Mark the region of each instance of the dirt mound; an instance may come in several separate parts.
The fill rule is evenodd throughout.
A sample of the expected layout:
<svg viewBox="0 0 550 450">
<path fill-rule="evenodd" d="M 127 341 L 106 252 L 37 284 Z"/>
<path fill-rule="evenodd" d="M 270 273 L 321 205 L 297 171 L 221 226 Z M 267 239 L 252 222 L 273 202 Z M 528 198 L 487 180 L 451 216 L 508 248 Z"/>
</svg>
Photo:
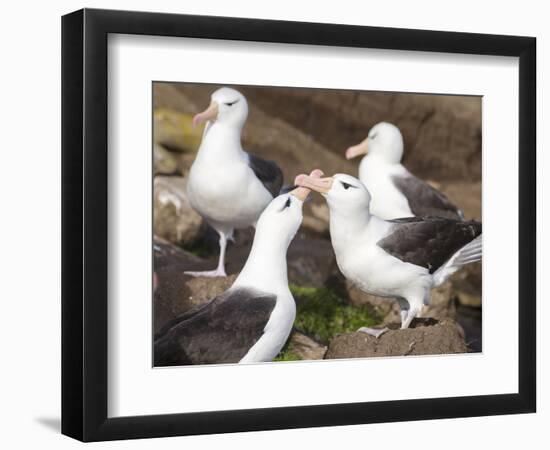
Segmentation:
<svg viewBox="0 0 550 450">
<path fill-rule="evenodd" d="M 391 356 L 424 355 L 459 353 L 464 353 L 468 351 L 464 338 L 464 333 L 461 327 L 455 321 L 445 320 L 440 322 L 433 319 L 415 319 L 410 329 L 391 329 L 377 338 L 362 332 L 348 333 L 337 336 L 331 341 L 325 359 L 357 358 Z"/>
</svg>

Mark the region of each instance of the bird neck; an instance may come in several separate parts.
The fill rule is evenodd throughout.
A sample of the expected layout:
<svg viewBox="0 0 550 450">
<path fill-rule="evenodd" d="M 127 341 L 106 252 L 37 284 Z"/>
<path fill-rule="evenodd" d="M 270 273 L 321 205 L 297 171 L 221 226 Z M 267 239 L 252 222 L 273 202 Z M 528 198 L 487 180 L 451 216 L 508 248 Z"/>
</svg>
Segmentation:
<svg viewBox="0 0 550 450">
<path fill-rule="evenodd" d="M 365 233 L 370 222 L 371 222 L 372 216 L 367 208 L 363 208 L 357 211 L 338 211 L 330 214 L 330 230 L 331 240 L 336 251 L 348 249 L 347 248 L 351 245 L 353 249 L 353 243 L 356 242 L 357 237 Z"/>
<path fill-rule="evenodd" d="M 289 243 L 273 241 L 273 236 L 263 236 L 260 230 L 256 230 L 256 235 L 248 258 L 243 268 L 233 286 L 254 287 L 265 292 L 276 293 L 282 290 L 288 290 L 288 285 L 287 264 L 286 255 Z"/>
<path fill-rule="evenodd" d="M 237 158 L 241 159 L 247 157 L 241 146 L 241 135 L 242 127 L 216 122 L 208 122 L 205 128 L 201 144 L 198 151 L 197 158 L 203 162 L 213 162 L 218 164 Z"/>
</svg>

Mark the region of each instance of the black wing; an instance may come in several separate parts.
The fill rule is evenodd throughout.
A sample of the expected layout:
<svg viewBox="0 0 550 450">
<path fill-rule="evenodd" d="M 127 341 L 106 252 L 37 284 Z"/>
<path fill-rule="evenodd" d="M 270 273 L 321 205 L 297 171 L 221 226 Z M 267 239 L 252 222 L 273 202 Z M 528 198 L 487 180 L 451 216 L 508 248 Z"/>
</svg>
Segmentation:
<svg viewBox="0 0 550 450">
<path fill-rule="evenodd" d="M 407 199 L 412 212 L 416 216 L 433 216 L 444 217 L 452 219 L 463 219 L 463 215 L 462 211 L 449 201 L 446 196 L 423 181 L 412 175 L 407 176 L 393 176 L 392 180 L 394 184 L 403 194 Z"/>
<path fill-rule="evenodd" d="M 262 335 L 276 302 L 276 296 L 250 289 L 237 288 L 229 290 L 198 309 L 188 312 L 172 321 L 158 334 L 154 344 L 154 354 L 155 366 L 225 363 L 235 363 L 241 360 Z"/>
<path fill-rule="evenodd" d="M 414 218 L 400 219 L 389 221 L 395 224 L 390 234 L 376 244 L 393 256 L 403 261 L 427 268 L 431 274 L 439 268 L 460 249 L 481 234 L 482 230 L 481 223 L 476 221 L 463 221 L 437 217 L 426 217 L 424 218 Z"/>
<path fill-rule="evenodd" d="M 283 181 L 283 175 L 281 170 L 275 162 L 266 160 L 252 154 L 249 154 L 249 166 L 254 172 L 257 178 L 262 182 L 264 186 L 273 197 L 279 196 Z"/>
</svg>

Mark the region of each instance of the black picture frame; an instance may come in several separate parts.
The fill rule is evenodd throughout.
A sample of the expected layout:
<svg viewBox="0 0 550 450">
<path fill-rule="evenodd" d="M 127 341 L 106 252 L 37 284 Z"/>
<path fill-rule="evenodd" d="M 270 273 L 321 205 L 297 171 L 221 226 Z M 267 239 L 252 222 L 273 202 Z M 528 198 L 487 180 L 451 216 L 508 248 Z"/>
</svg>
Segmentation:
<svg viewBox="0 0 550 450">
<path fill-rule="evenodd" d="M 62 17 L 62 433 L 83 441 L 91 441 L 341 425 L 535 412 L 536 406 L 536 102 L 536 38 L 528 37 L 432 31 L 232 18 L 84 9 Z M 490 55 L 519 57 L 519 287 L 518 295 L 519 359 L 519 393 L 446 398 L 324 405 L 107 418 L 107 264 L 107 38 L 109 33 L 202 38 L 247 41 Z"/>
</svg>

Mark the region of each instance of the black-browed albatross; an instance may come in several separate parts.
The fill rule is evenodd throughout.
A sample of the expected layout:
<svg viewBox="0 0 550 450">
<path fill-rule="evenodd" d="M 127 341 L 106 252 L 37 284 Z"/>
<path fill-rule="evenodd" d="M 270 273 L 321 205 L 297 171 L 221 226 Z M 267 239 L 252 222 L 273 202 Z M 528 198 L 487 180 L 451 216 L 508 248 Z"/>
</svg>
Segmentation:
<svg viewBox="0 0 550 450">
<path fill-rule="evenodd" d="M 155 366 L 225 363 L 246 363 L 270 361 L 277 355 L 288 339 L 296 315 L 296 306 L 288 285 L 286 255 L 287 249 L 302 222 L 302 205 L 310 190 L 300 187 L 276 197 L 263 212 L 258 221 L 251 251 L 244 267 L 231 288 L 202 307 L 188 312 L 168 323 L 157 335 L 154 344 L 154 354 Z M 319 172 L 313 171 L 312 177 L 320 176 Z"/>
<path fill-rule="evenodd" d="M 359 166 L 359 178 L 371 193 L 371 213 L 383 219 L 390 219 L 419 216 L 436 216 L 457 219 L 463 219 L 463 212 L 450 202 L 445 195 L 412 174 L 401 164 L 404 144 L 401 132 L 395 125 L 382 121 L 371 128 L 366 139 L 359 144 L 348 148 L 346 152 L 346 158 L 351 159 L 364 154 Z"/>
<path fill-rule="evenodd" d="M 215 270 L 203 272 L 185 272 L 193 276 L 226 276 L 224 260 L 227 240 L 232 238 L 234 229 L 244 228 L 255 225 L 261 213 L 273 198 L 279 195 L 284 177 L 280 169 L 274 162 L 265 160 L 244 151 L 241 145 L 241 133 L 248 114 L 248 107 L 246 99 L 241 93 L 231 88 L 223 87 L 212 93 L 210 106 L 204 111 L 196 115 L 192 121 L 195 125 L 206 122 L 202 140 L 196 157 L 190 170 L 187 188 L 188 197 L 191 205 L 218 233 L 220 250 L 218 265 Z"/>
<path fill-rule="evenodd" d="M 326 199 L 330 213 L 330 234 L 338 266 L 343 275 L 363 291 L 378 296 L 396 298 L 400 303 L 402 328 L 407 328 L 411 322 L 420 312 L 423 305 L 429 303 L 430 290 L 444 282 L 449 276 L 466 264 L 480 260 L 482 255 L 481 222 L 467 221 L 438 217 L 417 217 L 389 220 L 383 220 L 369 212 L 371 198 L 368 189 L 357 179 L 349 175 L 337 174 L 327 178 L 313 178 L 303 174 L 296 177 L 295 183 L 321 193 Z M 364 327 L 362 331 L 376 333 Z"/>
</svg>

